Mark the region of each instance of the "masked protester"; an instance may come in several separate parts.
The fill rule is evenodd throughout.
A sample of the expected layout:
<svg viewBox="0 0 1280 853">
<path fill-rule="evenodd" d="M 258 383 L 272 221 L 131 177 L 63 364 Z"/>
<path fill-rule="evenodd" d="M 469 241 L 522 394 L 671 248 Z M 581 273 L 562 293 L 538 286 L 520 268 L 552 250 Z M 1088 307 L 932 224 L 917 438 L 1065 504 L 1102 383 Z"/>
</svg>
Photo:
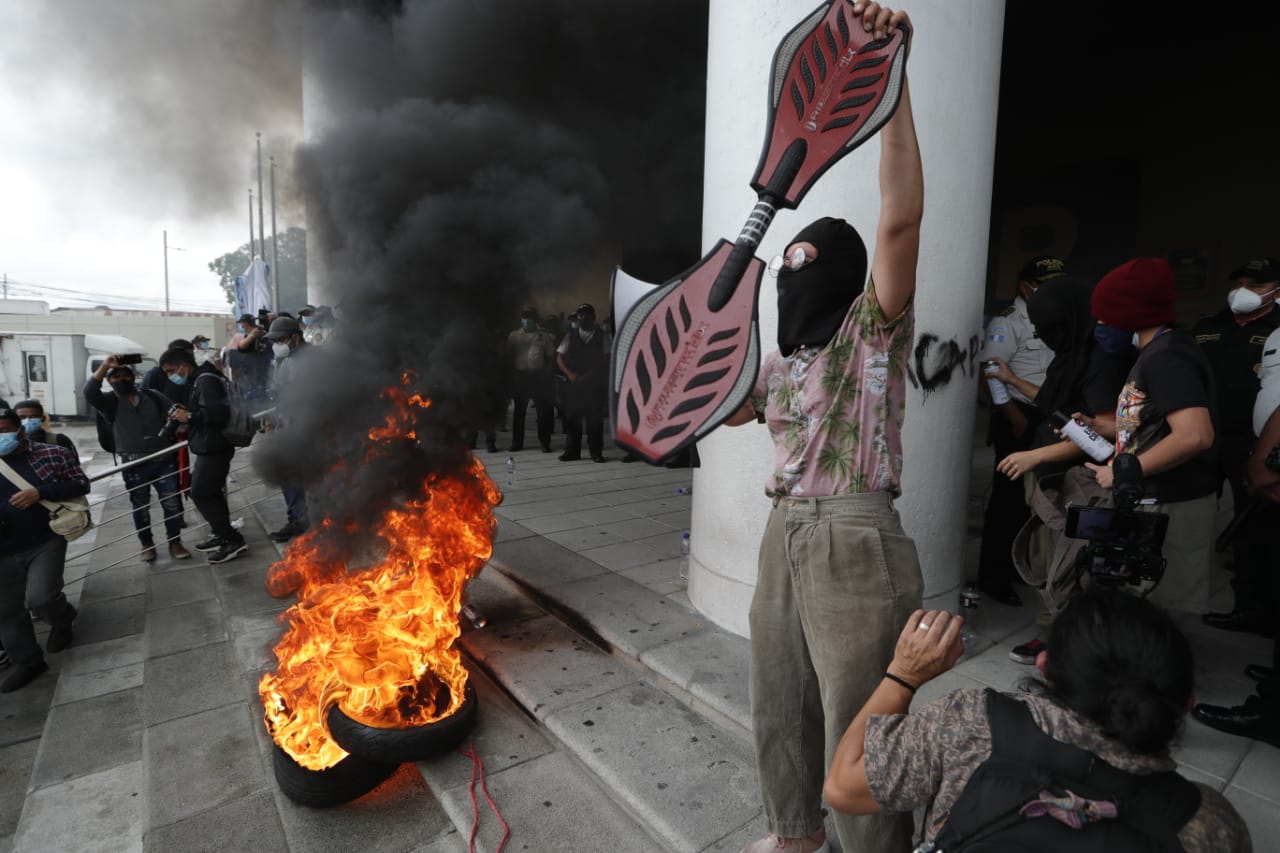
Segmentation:
<svg viewBox="0 0 1280 853">
<path fill-rule="evenodd" d="M 1280 311 L 1274 306 L 1280 289 L 1280 259 L 1262 258 L 1248 262 L 1231 273 L 1225 308 L 1198 321 L 1191 331 L 1213 370 L 1219 408 L 1219 442 L 1218 477 L 1229 484 L 1236 513 L 1250 504 L 1245 483 L 1245 466 L 1255 443 L 1251 413 L 1259 390 L 1259 376 L 1265 341 L 1280 325 Z M 1265 609 L 1264 573 L 1272 570 L 1270 566 L 1259 565 L 1249 541 L 1252 537 L 1274 535 L 1274 531 L 1259 530 L 1256 515 L 1246 522 L 1232 543 L 1232 584 L 1236 602 L 1231 612 L 1205 614 L 1205 623 L 1227 630 L 1272 634 L 1277 628 Z"/>
<path fill-rule="evenodd" d="M 41 402 L 33 399 L 19 401 L 13 408 L 22 420 L 24 430 L 31 441 L 38 443 L 55 444 L 69 449 L 78 461 L 78 452 L 74 443 L 68 435 L 51 431 L 48 417 Z"/>
<path fill-rule="evenodd" d="M 49 529 L 49 512 L 40 501 L 63 501 L 88 494 L 90 485 L 73 454 L 61 446 L 29 442 L 19 415 L 11 409 L 0 409 L 0 460 L 28 485 L 14 483 L 8 474 L 0 478 L 0 642 L 14 669 L 0 684 L 0 693 L 18 690 L 49 669 L 36 639 L 28 609 L 38 612 L 51 626 L 45 649 L 52 654 L 71 646 L 77 609 L 68 602 L 62 590 L 67 540 Z"/>
<path fill-rule="evenodd" d="M 777 274 L 778 350 L 764 358 L 751 399 L 728 423 L 766 422 L 775 446 L 775 464 L 764 489 L 774 503 L 760 549 L 758 578 L 750 611 L 752 721 L 762 798 L 770 836 L 744 848 L 744 853 L 814 853 L 828 850 L 822 810 L 822 787 L 828 761 L 845 729 L 882 679 L 901 626 L 921 602 L 923 584 L 915 546 L 904 533 L 892 500 L 900 493 L 901 436 L 923 201 L 923 174 L 906 80 L 898 108 L 880 133 L 881 208 L 875 251 L 868 276 L 866 249 L 856 230 L 841 219 L 823 218 L 802 229 L 770 267 Z M 876 853 L 911 849 L 912 823 L 910 813 L 834 818 L 843 850 Z M 906 15 L 866 3 L 864 18 L 880 28 L 906 23 Z"/>
<path fill-rule="evenodd" d="M 175 444 L 178 438 L 176 429 L 167 428 L 169 408 L 174 404 L 158 390 L 138 388 L 132 367 L 118 364 L 118 354 L 108 357 L 86 383 L 83 393 L 86 400 L 105 420 L 111 429 L 114 451 L 125 464 L 141 460 Z M 189 559 L 191 555 L 180 539 L 184 521 L 178 474 L 178 456 L 177 451 L 129 466 L 122 473 L 133 511 L 133 522 L 142 548 L 140 557 L 144 563 L 153 563 L 158 557 L 151 527 L 150 503 L 153 488 L 160 503 L 170 558 L 177 560 Z M 112 390 L 104 393 L 101 386 L 105 377 Z"/>
<path fill-rule="evenodd" d="M 300 359 L 306 358 L 310 344 L 306 343 L 302 326 L 293 318 L 278 318 L 272 324 L 265 338 L 271 342 L 275 363 L 275 371 L 272 389 L 273 399 L 278 400 L 281 393 L 295 380 Z M 268 534 L 271 541 L 284 542 L 309 530 L 309 518 L 305 490 L 298 484 L 286 484 L 280 489 L 286 505 L 286 524 L 281 528 Z M 277 429 L 288 429 L 288 413 L 276 411 L 271 420 Z"/>
</svg>

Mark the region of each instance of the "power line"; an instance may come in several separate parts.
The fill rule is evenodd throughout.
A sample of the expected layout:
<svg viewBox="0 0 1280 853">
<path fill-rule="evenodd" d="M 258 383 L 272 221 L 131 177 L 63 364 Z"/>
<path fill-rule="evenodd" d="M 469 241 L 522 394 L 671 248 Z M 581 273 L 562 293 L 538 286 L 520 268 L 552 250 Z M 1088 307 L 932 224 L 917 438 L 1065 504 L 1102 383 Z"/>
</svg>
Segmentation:
<svg viewBox="0 0 1280 853">
<path fill-rule="evenodd" d="M 136 295 L 129 296 L 114 293 L 73 289 L 12 279 L 8 279 L 7 283 L 10 289 L 27 295 L 42 296 L 48 295 L 61 301 L 72 301 L 96 304 L 114 303 L 113 307 L 137 306 L 136 310 L 157 310 L 163 308 L 163 297 L 140 296 Z M 209 303 L 180 300 L 171 300 L 171 304 L 185 310 L 196 310 L 214 313 L 225 313 L 229 302 L 219 306 L 214 306 Z"/>
</svg>

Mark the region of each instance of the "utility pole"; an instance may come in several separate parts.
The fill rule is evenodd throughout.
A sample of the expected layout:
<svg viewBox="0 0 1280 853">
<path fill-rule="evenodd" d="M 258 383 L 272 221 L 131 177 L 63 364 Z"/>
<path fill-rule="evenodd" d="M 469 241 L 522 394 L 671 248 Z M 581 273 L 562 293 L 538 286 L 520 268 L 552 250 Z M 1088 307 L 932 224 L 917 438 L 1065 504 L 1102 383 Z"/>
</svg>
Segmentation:
<svg viewBox="0 0 1280 853">
<path fill-rule="evenodd" d="M 249 212 L 249 232 L 250 236 L 249 245 L 249 252 L 251 263 L 255 254 L 255 244 L 253 210 L 253 191 L 251 187 L 248 192 Z"/>
<path fill-rule="evenodd" d="M 280 273 L 278 263 L 277 236 L 275 178 L 276 165 L 274 157 L 270 157 L 270 166 L 271 214 L 272 224 L 272 254 L 271 267 L 273 290 L 273 302 L 276 314 L 280 312 Z"/>
<path fill-rule="evenodd" d="M 3 276 L 3 287 L 4 299 L 7 300 L 8 298 L 8 293 L 7 272 Z"/>
<path fill-rule="evenodd" d="M 265 241 L 265 224 L 263 207 L 264 203 L 261 141 L 261 134 L 256 132 L 257 142 L 257 170 L 259 233 L 259 245 L 264 261 L 266 252 Z"/>
<path fill-rule="evenodd" d="M 163 232 L 164 260 L 164 276 L 165 298 L 165 313 L 168 314 L 170 310 L 170 296 L 169 283 L 168 258 L 167 229 Z"/>
</svg>

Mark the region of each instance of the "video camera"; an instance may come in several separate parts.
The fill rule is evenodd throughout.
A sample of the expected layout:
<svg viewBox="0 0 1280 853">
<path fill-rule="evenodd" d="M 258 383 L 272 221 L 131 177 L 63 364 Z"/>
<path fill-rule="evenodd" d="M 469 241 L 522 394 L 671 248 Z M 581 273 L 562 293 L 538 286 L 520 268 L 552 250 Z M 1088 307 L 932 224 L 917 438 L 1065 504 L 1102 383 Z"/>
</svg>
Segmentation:
<svg viewBox="0 0 1280 853">
<path fill-rule="evenodd" d="M 1143 594 L 1149 593 L 1162 579 L 1166 564 L 1162 549 L 1170 518 L 1164 513 L 1140 512 L 1136 508 L 1143 495 L 1141 465 L 1133 454 L 1117 455 L 1112 466 L 1114 476 L 1113 491 L 1114 508 L 1091 506 L 1072 506 L 1068 508 L 1065 532 L 1066 537 L 1089 540 L 1077 554 L 1076 569 L 1088 571 L 1094 581 L 1116 585 L 1147 585 Z"/>
</svg>

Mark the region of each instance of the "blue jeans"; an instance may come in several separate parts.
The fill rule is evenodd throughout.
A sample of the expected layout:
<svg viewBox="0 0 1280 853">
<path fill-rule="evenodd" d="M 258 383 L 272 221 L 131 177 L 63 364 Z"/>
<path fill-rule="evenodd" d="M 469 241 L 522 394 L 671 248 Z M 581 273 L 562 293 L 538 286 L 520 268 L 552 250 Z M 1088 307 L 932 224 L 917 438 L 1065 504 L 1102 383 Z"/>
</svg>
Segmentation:
<svg viewBox="0 0 1280 853">
<path fill-rule="evenodd" d="M 67 541 L 62 536 L 52 535 L 48 540 L 32 548 L 0 558 L 0 643 L 16 665 L 36 664 L 44 658 L 36 638 L 27 606 L 38 612 L 52 625 L 67 624 L 75 615 L 62 590 Z"/>
<path fill-rule="evenodd" d="M 286 504 L 288 521 L 304 524 L 309 524 L 309 518 L 305 490 L 300 487 L 285 485 L 281 490 Z"/>
<path fill-rule="evenodd" d="M 164 525 L 168 542 L 179 542 L 183 521 L 183 511 L 175 456 L 167 455 L 124 470 L 123 475 L 124 481 L 129 490 L 130 501 L 133 508 L 133 521 L 141 543 L 146 547 L 154 544 L 151 528 L 150 510 L 151 488 L 155 488 L 164 516 Z M 130 459 L 125 455 L 125 462 Z"/>
</svg>

